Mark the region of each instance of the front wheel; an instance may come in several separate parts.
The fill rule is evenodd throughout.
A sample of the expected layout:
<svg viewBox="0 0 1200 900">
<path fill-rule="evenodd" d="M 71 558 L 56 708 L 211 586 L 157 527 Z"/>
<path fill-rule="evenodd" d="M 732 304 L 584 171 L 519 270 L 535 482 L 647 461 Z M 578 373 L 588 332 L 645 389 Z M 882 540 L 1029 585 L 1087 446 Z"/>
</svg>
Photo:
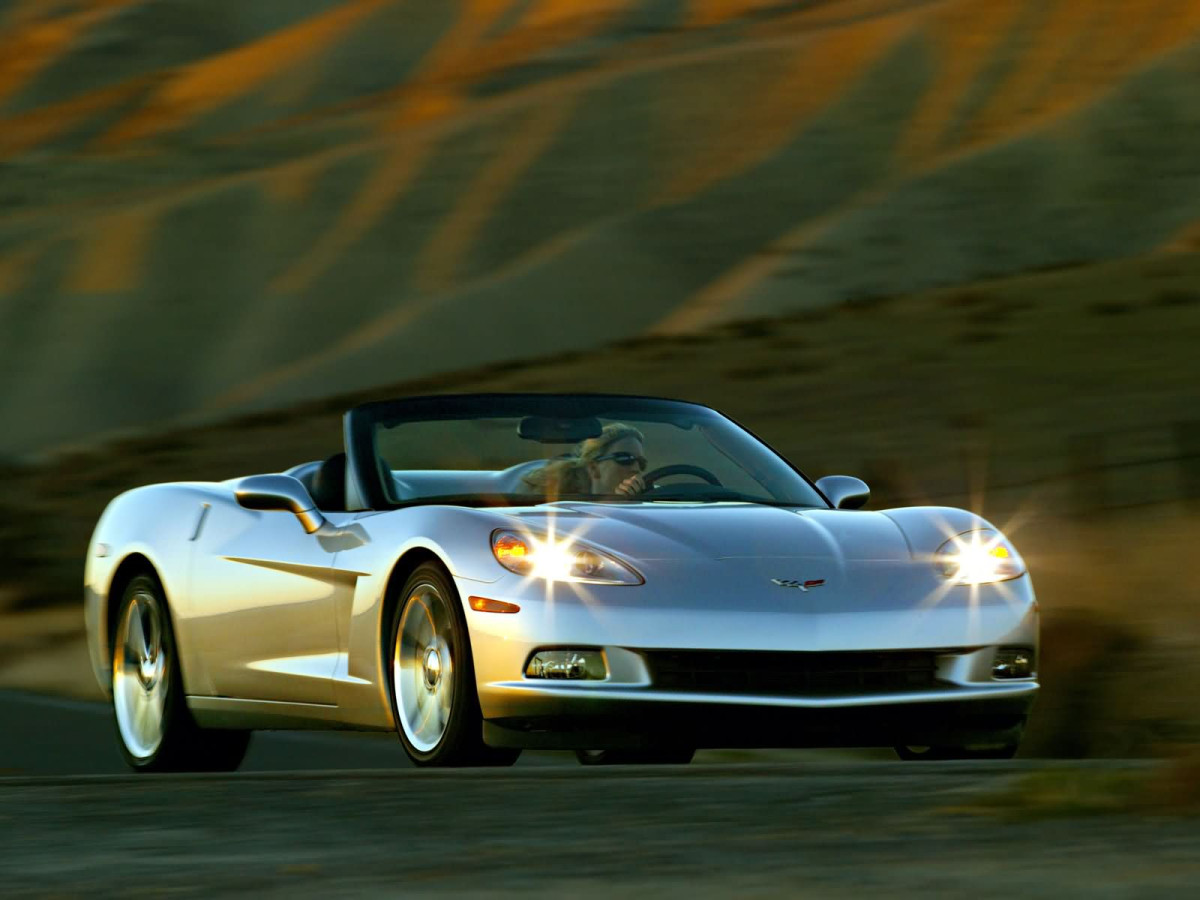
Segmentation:
<svg viewBox="0 0 1200 900">
<path fill-rule="evenodd" d="M 240 765 L 248 749 L 250 732 L 199 729 L 187 707 L 166 597 L 157 578 L 147 573 L 132 578 L 122 596 L 113 643 L 112 688 L 115 723 L 122 755 L 133 770 L 144 772 L 233 771 Z"/>
<path fill-rule="evenodd" d="M 468 633 L 458 594 L 443 566 L 431 562 L 419 566 L 406 582 L 391 627 L 391 657 L 392 703 L 399 737 L 410 759 L 418 766 L 512 766 L 521 751 L 488 747 L 482 740 L 482 723 Z"/>
<path fill-rule="evenodd" d="M 579 762 L 585 766 L 642 764 L 647 765 L 685 765 L 691 762 L 695 753 L 695 749 L 668 748 L 670 749 L 640 750 L 577 750 L 576 755 Z"/>
</svg>

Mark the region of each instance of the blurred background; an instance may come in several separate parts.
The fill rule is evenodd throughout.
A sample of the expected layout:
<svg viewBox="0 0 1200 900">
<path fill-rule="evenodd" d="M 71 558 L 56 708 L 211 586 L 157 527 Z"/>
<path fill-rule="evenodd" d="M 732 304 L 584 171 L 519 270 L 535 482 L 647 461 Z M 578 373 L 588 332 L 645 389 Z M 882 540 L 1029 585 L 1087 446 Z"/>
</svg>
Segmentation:
<svg viewBox="0 0 1200 900">
<path fill-rule="evenodd" d="M 82 560 L 92 526 L 112 495 L 142 483 L 277 471 L 339 450 L 341 410 L 365 398 L 454 390 L 596 390 L 671 396 L 711 403 L 757 432 L 811 475 L 857 474 L 873 485 L 872 508 L 919 503 L 969 506 L 1008 530 L 1030 564 L 1045 616 L 1042 695 L 1023 753 L 1056 756 L 1172 755 L 1200 743 L 1200 588 L 1200 2 L 1192 0 L 167 0 L 0 0 L 0 686 L 94 698 L 79 613 Z"/>
</svg>

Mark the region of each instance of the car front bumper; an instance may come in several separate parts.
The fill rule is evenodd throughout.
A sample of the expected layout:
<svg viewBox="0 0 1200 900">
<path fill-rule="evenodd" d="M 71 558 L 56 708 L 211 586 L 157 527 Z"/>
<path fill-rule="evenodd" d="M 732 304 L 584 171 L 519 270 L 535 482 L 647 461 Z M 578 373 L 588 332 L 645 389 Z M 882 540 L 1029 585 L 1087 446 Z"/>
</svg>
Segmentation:
<svg viewBox="0 0 1200 900">
<path fill-rule="evenodd" d="M 747 597 L 733 584 L 677 584 L 671 592 L 652 591 L 649 586 L 592 588 L 515 579 L 486 587 L 461 581 L 464 600 L 478 590 L 521 607 L 519 614 L 497 614 L 467 610 L 480 704 L 489 744 L 560 749 L 659 746 L 666 743 L 696 747 L 763 747 L 965 745 L 980 741 L 1016 741 L 1038 690 L 1037 678 L 999 679 L 992 676 L 996 650 L 1001 647 L 1038 648 L 1038 611 L 1028 577 L 930 596 L 927 584 L 915 582 L 883 599 L 827 596 L 797 600 L 783 592 Z M 696 651 L 748 660 L 751 668 L 757 659 L 923 654 L 933 661 L 924 681 L 910 688 L 903 683 L 877 684 L 869 671 L 858 687 L 797 677 L 794 690 L 778 678 L 764 691 L 754 678 L 665 685 L 655 655 L 677 651 L 683 656 Z M 551 680 L 525 677 L 531 654 L 554 647 L 603 651 L 609 676 L 597 681 Z M 723 596 L 739 597 L 736 603 L 721 602 Z"/>
<path fill-rule="evenodd" d="M 685 697 L 658 692 L 577 692 L 577 696 L 537 691 L 536 703 L 528 695 L 505 716 L 484 720 L 485 741 L 494 746 L 552 749 L 629 749 L 670 746 L 701 748 L 965 746 L 976 744 L 1017 744 L 1037 690 L 1037 684 L 1024 683 L 1004 692 L 945 691 L 934 699 L 927 695 L 855 698 L 853 703 L 816 702 L 811 698 L 763 698 L 729 695 L 694 695 Z"/>
</svg>

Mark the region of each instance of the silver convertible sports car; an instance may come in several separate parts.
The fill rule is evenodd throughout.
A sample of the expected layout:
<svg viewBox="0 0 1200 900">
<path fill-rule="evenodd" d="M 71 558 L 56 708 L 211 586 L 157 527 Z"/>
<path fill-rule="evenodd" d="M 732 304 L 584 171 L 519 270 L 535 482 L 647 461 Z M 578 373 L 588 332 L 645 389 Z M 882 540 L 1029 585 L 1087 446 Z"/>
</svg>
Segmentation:
<svg viewBox="0 0 1200 900">
<path fill-rule="evenodd" d="M 864 512 L 869 489 L 855 477 L 829 476 L 813 482 L 756 437 L 713 409 L 687 402 L 623 396 L 535 394 L 428 396 L 357 406 L 344 417 L 344 452 L 286 470 L 225 481 L 159 484 L 124 493 L 108 504 L 89 547 L 85 578 L 86 617 L 93 668 L 112 700 L 122 753 L 139 770 L 227 770 L 239 766 L 254 729 L 393 730 L 418 766 L 508 765 L 526 748 L 574 750 L 583 763 L 688 762 L 698 747 L 891 747 L 908 759 L 1013 755 L 1037 689 L 1038 609 L 1022 557 L 998 529 L 970 511 L 926 506 Z"/>
</svg>

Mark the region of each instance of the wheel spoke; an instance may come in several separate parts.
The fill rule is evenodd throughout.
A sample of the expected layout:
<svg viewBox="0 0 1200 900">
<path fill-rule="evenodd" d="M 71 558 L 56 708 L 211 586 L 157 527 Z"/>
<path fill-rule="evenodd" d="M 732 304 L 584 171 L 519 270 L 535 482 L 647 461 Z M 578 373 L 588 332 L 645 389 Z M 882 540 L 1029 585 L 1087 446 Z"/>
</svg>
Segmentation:
<svg viewBox="0 0 1200 900">
<path fill-rule="evenodd" d="M 149 733 L 152 722 L 152 716 L 149 699 L 144 693 L 137 695 L 135 702 L 135 710 L 133 718 L 134 729 L 140 738 L 144 741 Z"/>
<path fill-rule="evenodd" d="M 134 601 L 130 608 L 124 644 L 126 655 L 126 663 L 140 663 L 140 654 L 145 648 L 146 640 L 138 602 Z"/>
<path fill-rule="evenodd" d="M 428 693 L 422 690 L 419 694 L 419 699 L 417 704 L 420 715 L 420 719 L 417 723 L 414 729 L 417 736 L 422 737 L 426 736 L 431 730 L 431 720 L 433 720 L 436 713 L 436 704 L 429 702 Z M 433 724 L 432 732 L 437 733 L 436 723 Z"/>
<path fill-rule="evenodd" d="M 152 660 L 156 658 L 157 652 L 157 620 L 153 608 L 148 604 L 138 602 L 137 606 L 138 612 L 137 620 L 141 634 L 141 648 L 143 660 Z"/>
<path fill-rule="evenodd" d="M 450 713 L 451 699 L 449 690 L 440 693 L 436 704 L 438 711 L 438 718 L 440 725 L 440 730 L 444 730 L 445 724 L 448 723 Z"/>
</svg>

